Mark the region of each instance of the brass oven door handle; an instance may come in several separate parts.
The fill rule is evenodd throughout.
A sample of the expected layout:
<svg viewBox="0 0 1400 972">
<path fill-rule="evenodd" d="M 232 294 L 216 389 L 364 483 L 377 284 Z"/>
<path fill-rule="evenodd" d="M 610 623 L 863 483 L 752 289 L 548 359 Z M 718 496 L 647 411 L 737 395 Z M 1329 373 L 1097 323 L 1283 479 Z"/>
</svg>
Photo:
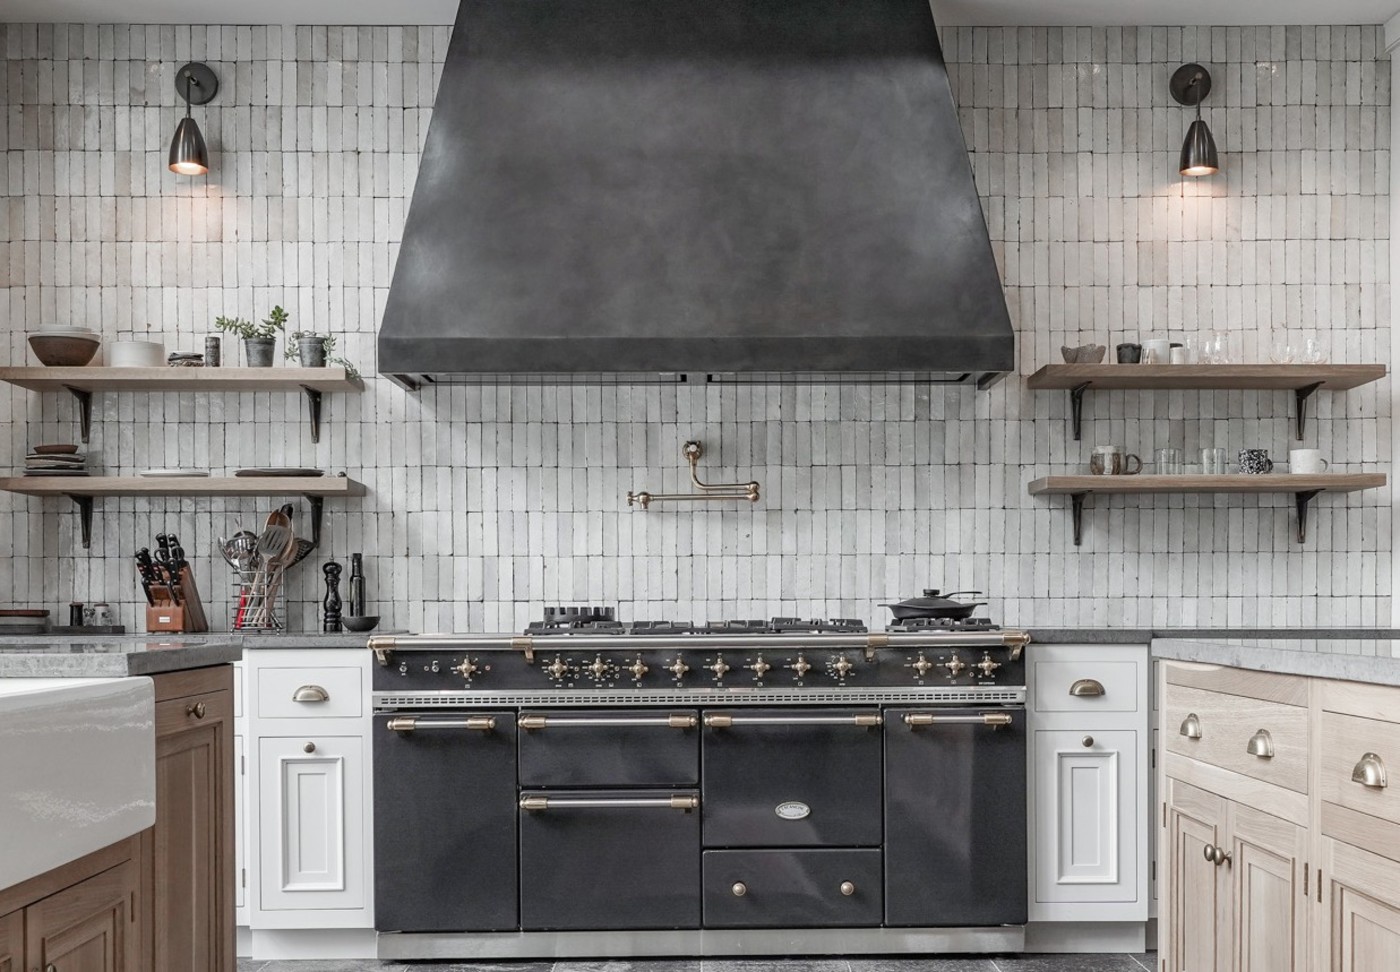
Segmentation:
<svg viewBox="0 0 1400 972">
<path fill-rule="evenodd" d="M 705 726 L 711 728 L 725 728 L 747 726 L 795 726 L 840 725 L 860 727 L 877 727 L 883 725 L 883 716 L 878 713 L 861 713 L 854 715 L 813 715 L 767 716 L 717 714 L 705 714 L 704 719 Z"/>
<path fill-rule="evenodd" d="M 1386 768 L 1382 758 L 1374 752 L 1366 752 L 1354 768 L 1351 779 L 1365 787 L 1372 789 L 1385 789 L 1388 784 Z"/>
<path fill-rule="evenodd" d="M 323 703 L 329 701 L 330 697 L 326 689 L 318 685 L 309 684 L 298 687 L 292 696 L 292 700 L 299 703 Z"/>
<path fill-rule="evenodd" d="M 428 718 L 413 716 L 402 716 L 388 719 L 386 725 L 392 731 L 403 733 L 424 730 L 462 730 L 493 731 L 496 727 L 496 718 L 491 716 L 470 716 L 454 718 Z"/>
<path fill-rule="evenodd" d="M 927 712 L 914 712 L 904 714 L 903 720 L 907 726 L 913 727 L 950 724 L 962 724 L 985 725 L 996 727 L 1010 725 L 1014 722 L 1010 713 L 990 712 L 972 715 L 943 715 Z"/>
<path fill-rule="evenodd" d="M 1098 680 L 1090 678 L 1083 678 L 1075 681 L 1069 688 L 1069 695 L 1076 697 L 1100 697 L 1106 695 L 1104 685 Z"/>
<path fill-rule="evenodd" d="M 698 726 L 697 716 L 687 714 L 675 714 L 652 716 L 629 716 L 592 718 L 573 716 L 522 714 L 518 719 L 518 727 L 528 730 L 540 730 L 548 728 L 590 728 L 647 727 L 689 729 Z"/>
<path fill-rule="evenodd" d="M 693 794 L 675 794 L 667 796 L 647 797 L 582 797 L 527 795 L 521 797 L 519 805 L 522 810 L 535 812 L 576 809 L 649 809 L 694 810 L 700 807 L 700 796 Z"/>
</svg>

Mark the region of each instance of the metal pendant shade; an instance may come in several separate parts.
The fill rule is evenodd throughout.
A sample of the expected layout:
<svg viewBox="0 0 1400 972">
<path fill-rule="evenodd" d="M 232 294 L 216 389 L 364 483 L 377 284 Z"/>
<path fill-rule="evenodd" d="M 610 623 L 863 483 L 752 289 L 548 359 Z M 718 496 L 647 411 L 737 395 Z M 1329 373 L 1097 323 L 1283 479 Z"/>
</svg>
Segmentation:
<svg viewBox="0 0 1400 972">
<path fill-rule="evenodd" d="M 1180 171 L 1183 176 L 1203 176 L 1215 174 L 1219 170 L 1217 150 L 1212 134 L 1204 120 L 1197 118 L 1191 123 L 1182 147 L 1180 159 Z"/>
<path fill-rule="evenodd" d="M 186 116 L 179 122 L 170 147 L 169 156 L 169 167 L 171 171 L 183 175 L 202 175 L 208 173 L 208 155 L 206 143 L 196 122 L 192 117 Z"/>
</svg>

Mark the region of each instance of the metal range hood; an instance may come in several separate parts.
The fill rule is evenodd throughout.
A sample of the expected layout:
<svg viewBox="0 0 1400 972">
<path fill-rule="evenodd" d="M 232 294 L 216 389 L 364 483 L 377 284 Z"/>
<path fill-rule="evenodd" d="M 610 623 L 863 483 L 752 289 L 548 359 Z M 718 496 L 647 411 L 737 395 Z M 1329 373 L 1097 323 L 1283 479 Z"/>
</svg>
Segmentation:
<svg viewBox="0 0 1400 972">
<path fill-rule="evenodd" d="M 928 0 L 461 0 L 379 337 L 379 370 L 409 388 L 436 381 L 645 380 L 689 374 L 728 379 L 994 380 L 1014 368 L 1013 334 Z"/>
</svg>

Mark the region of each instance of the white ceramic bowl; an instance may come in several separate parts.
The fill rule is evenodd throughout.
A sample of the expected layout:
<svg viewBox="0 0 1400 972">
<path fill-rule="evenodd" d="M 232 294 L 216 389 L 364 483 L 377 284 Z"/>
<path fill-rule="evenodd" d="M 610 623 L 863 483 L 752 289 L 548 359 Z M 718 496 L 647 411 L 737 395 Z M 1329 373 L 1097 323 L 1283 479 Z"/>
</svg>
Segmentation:
<svg viewBox="0 0 1400 972">
<path fill-rule="evenodd" d="M 107 366 L 112 367 L 166 367 L 164 346 L 160 343 L 140 341 L 118 341 L 107 345 Z"/>
</svg>

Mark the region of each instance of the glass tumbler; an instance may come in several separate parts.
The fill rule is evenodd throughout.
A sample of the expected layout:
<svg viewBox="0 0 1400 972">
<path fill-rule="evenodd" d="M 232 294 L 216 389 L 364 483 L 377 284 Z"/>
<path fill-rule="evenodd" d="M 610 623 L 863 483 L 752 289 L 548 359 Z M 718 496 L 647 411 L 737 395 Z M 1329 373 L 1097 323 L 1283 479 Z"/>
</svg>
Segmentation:
<svg viewBox="0 0 1400 972">
<path fill-rule="evenodd" d="M 1203 475 L 1222 475 L 1227 473 L 1227 451 L 1223 448 L 1202 448 L 1201 453 L 1201 460 Z"/>
<path fill-rule="evenodd" d="M 1160 475 L 1181 475 L 1183 471 L 1183 457 L 1182 450 L 1174 448 L 1165 448 L 1156 450 L 1156 472 Z"/>
</svg>

